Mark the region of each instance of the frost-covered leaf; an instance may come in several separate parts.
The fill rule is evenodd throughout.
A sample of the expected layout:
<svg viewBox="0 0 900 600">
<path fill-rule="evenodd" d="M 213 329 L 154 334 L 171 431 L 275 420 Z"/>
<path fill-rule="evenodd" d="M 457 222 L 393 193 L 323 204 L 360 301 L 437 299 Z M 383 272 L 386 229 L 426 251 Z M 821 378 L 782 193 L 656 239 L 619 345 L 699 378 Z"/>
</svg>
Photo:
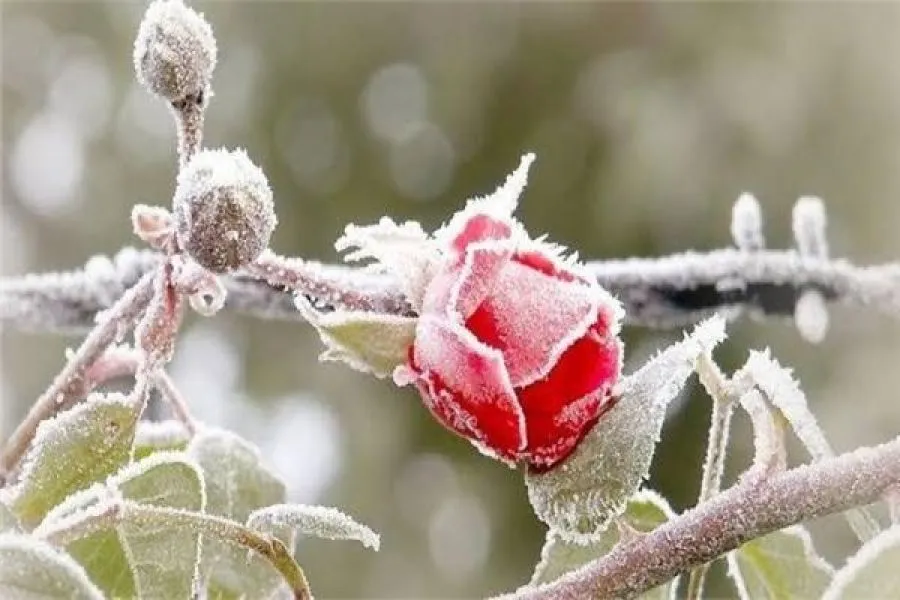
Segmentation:
<svg viewBox="0 0 900 600">
<path fill-rule="evenodd" d="M 0 598 L 7 600 L 104 600 L 103 593 L 89 580 L 83 568 L 66 554 L 58 551 L 48 544 L 30 536 L 9 534 L 0 534 Z"/>
<path fill-rule="evenodd" d="M 223 516 L 244 524 L 252 512 L 258 509 L 286 502 L 285 484 L 262 464 L 258 449 L 239 437 L 226 431 L 207 429 L 197 434 L 189 444 L 187 452 L 202 468 L 206 482 L 207 500 L 206 510 L 210 514 Z M 246 597 L 268 597 L 282 586 L 282 579 L 269 563 L 257 556 L 248 557 L 247 551 L 208 537 L 204 537 L 201 570 L 211 599 Z M 289 549 L 293 547 L 293 536 L 281 532 L 277 537 L 283 541 Z"/>
<path fill-rule="evenodd" d="M 736 587 L 741 600 L 759 600 L 818 599 L 828 586 L 835 570 L 817 554 L 807 531 L 799 526 L 793 526 L 748 542 L 736 550 L 729 553 L 727 559 L 728 571 Z"/>
<path fill-rule="evenodd" d="M 647 475 L 669 403 L 680 393 L 700 354 L 709 351 L 725 337 L 724 319 L 714 317 L 697 326 L 684 340 L 669 347 L 623 381 L 616 405 L 603 416 L 571 456 L 559 466 L 545 473 L 529 473 L 526 477 L 529 498 L 536 514 L 565 540 L 586 543 L 602 535 L 610 521 L 624 510 L 629 499 L 637 492 Z"/>
<path fill-rule="evenodd" d="M 378 551 L 381 537 L 368 527 L 359 523 L 349 516 L 334 508 L 329 507 L 292 504 L 281 504 L 260 509 L 250 514 L 247 523 L 248 527 L 267 533 L 278 532 L 290 528 L 301 535 L 336 540 L 357 540 L 367 547 Z"/>
<path fill-rule="evenodd" d="M 440 257 L 437 247 L 418 223 L 409 221 L 399 225 L 384 216 L 377 225 L 365 226 L 348 225 L 343 236 L 336 241 L 335 248 L 340 251 L 356 249 L 345 256 L 345 260 L 349 262 L 370 259 L 376 259 L 376 267 L 395 276 L 410 305 L 417 310 L 421 308 L 425 288 L 433 276 Z"/>
<path fill-rule="evenodd" d="M 190 434 L 182 423 L 177 420 L 166 420 L 164 421 L 142 421 L 138 423 L 134 444 L 133 456 L 135 460 L 140 460 L 154 453 L 162 451 L 181 451 L 185 449 L 190 439 Z"/>
<path fill-rule="evenodd" d="M 573 570 L 608 553 L 620 539 L 618 527 L 610 526 L 591 543 L 581 544 L 565 541 L 552 529 L 548 530 L 546 541 L 541 554 L 541 560 L 536 567 L 533 577 L 529 585 L 533 586 L 550 582 Z M 628 502 L 626 510 L 621 517 L 628 526 L 641 533 L 648 533 L 675 515 L 664 498 L 649 490 L 642 490 Z M 678 584 L 677 578 L 640 596 L 643 600 L 673 598 Z"/>
<path fill-rule="evenodd" d="M 173 598 L 190 596 L 200 551 L 198 534 L 193 531 L 152 523 L 124 519 L 117 526 L 102 530 L 68 544 L 66 549 L 86 570 L 92 579 L 111 597 Z M 110 478 L 106 483 L 72 496 L 49 513 L 41 528 L 57 526 L 69 519 L 77 519 L 87 510 L 119 495 L 125 499 L 142 504 L 196 511 L 203 510 L 205 502 L 202 477 L 198 466 L 181 453 L 161 452 L 126 467 Z"/>
<path fill-rule="evenodd" d="M 768 352 L 751 351 L 747 362 L 742 371 L 746 372 L 755 384 L 781 412 L 790 424 L 793 430 L 814 460 L 821 460 L 833 456 L 834 452 L 825 435 L 808 405 L 807 400 L 798 383 L 793 378 L 790 370 L 780 365 Z M 861 540 L 871 539 L 879 530 L 878 524 L 864 508 L 846 510 L 845 515 L 850 525 Z"/>
<path fill-rule="evenodd" d="M 321 360 L 341 361 L 362 372 L 369 372 L 381 378 L 391 375 L 395 367 L 406 362 L 409 349 L 414 339 L 417 319 L 408 317 L 367 312 L 340 310 L 328 313 L 317 311 L 303 295 L 297 295 L 295 302 L 296 306 L 306 320 L 315 327 L 327 349 L 321 356 Z"/>
<path fill-rule="evenodd" d="M 105 478 L 128 462 L 141 406 L 120 394 L 92 394 L 87 400 L 72 409 L 41 423 L 25 460 L 21 480 L 9 493 L 8 505 L 27 529 L 36 526 L 49 510 L 71 494 Z"/>
<path fill-rule="evenodd" d="M 821 600 L 869 600 L 879 598 L 900 598 L 900 525 L 894 525 L 863 545 L 857 553 L 847 561 L 846 565 L 837 571 L 831 584 L 823 596 Z"/>
</svg>

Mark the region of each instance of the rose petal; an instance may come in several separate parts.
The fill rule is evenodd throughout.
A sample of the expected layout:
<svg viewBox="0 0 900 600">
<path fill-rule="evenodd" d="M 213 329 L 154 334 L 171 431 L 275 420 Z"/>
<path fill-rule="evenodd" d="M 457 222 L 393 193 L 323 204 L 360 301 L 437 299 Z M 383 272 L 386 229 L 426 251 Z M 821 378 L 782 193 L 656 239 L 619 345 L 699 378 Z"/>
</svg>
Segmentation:
<svg viewBox="0 0 900 600">
<path fill-rule="evenodd" d="M 565 351 L 547 377 L 515 391 L 527 417 L 528 461 L 536 465 L 551 466 L 568 455 L 604 409 L 608 408 L 609 392 L 621 370 L 621 341 L 608 334 L 608 315 L 602 315 L 587 334 L 577 341 Z"/>
<path fill-rule="evenodd" d="M 460 232 L 450 240 L 450 248 L 460 254 L 464 253 L 471 244 L 488 240 L 504 240 L 510 238 L 512 231 L 511 219 L 503 220 L 494 217 L 488 214 L 480 213 L 474 213 L 464 223 Z"/>
<path fill-rule="evenodd" d="M 511 216 L 526 185 L 528 171 L 534 159 L 534 155 L 529 153 L 523 156 L 518 167 L 494 193 L 484 197 L 477 197 L 468 201 L 465 207 L 454 215 L 450 222 L 435 233 L 435 239 L 445 248 L 460 253 L 471 243 L 488 239 L 496 240 L 509 238 L 515 230 L 521 229 Z"/>
<path fill-rule="evenodd" d="M 502 351 L 509 376 L 515 388 L 526 385 L 545 376 L 565 350 L 586 333 L 594 322 L 602 299 L 597 287 L 577 282 L 566 282 L 537 270 L 513 259 L 507 263 L 496 279 L 489 295 L 466 320 L 466 327 L 488 346 Z"/>
<path fill-rule="evenodd" d="M 422 314 L 431 314 L 461 322 L 471 314 L 492 290 L 500 273 L 513 254 L 514 246 L 509 242 L 485 241 L 470 246 L 465 255 L 464 261 L 458 265 L 452 263 L 444 267 L 435 277 L 430 284 L 423 303 Z"/>
<path fill-rule="evenodd" d="M 503 364 L 502 355 L 497 351 L 487 347 L 459 325 L 424 315 L 419 321 L 410 368 L 419 374 L 417 383 L 426 403 L 438 419 L 449 428 L 464 436 L 478 440 L 502 457 L 514 459 L 526 443 L 524 417 Z"/>
</svg>

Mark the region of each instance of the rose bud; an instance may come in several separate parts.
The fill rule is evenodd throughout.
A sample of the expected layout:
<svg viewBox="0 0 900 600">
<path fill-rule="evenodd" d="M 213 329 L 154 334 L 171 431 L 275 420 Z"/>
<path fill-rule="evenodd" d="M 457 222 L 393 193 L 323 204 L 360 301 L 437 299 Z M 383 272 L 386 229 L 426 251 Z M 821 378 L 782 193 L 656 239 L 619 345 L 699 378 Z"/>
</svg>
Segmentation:
<svg viewBox="0 0 900 600">
<path fill-rule="evenodd" d="M 149 5 L 140 26 L 134 43 L 133 58 L 136 74 L 139 82 L 152 92 L 174 103 L 184 101 L 188 98 L 201 99 L 206 96 L 216 62 L 217 49 L 212 29 L 203 16 L 184 4 L 182 0 L 156 0 Z"/>
<path fill-rule="evenodd" d="M 525 461 L 533 470 L 546 470 L 558 464 L 570 454 L 605 410 L 612 406 L 611 390 L 621 373 L 622 346 L 618 337 L 622 306 L 572 259 L 562 259 L 559 248 L 541 240 L 532 240 L 512 216 L 533 156 L 529 155 L 494 195 L 472 201 L 434 236 L 441 253 L 435 276 L 425 286 L 421 309 L 407 363 L 394 370 L 397 384 L 415 383 L 427 407 L 444 426 L 469 440 L 488 454 L 508 462 Z"/>
<path fill-rule="evenodd" d="M 194 156 L 179 174 L 173 201 L 173 215 L 177 242 L 197 263 L 216 273 L 225 273 L 246 265 L 256 259 L 267 246 L 276 224 L 272 193 L 264 174 L 247 156 L 243 150 L 231 151 L 221 149 L 202 151 Z"/>
</svg>

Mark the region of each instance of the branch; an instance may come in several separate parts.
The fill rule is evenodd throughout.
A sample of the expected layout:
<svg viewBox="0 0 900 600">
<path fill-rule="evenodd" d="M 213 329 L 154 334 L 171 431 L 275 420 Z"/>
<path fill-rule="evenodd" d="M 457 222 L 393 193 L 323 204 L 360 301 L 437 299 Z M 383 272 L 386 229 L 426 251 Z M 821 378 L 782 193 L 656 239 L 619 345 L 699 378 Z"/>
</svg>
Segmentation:
<svg viewBox="0 0 900 600">
<path fill-rule="evenodd" d="M 723 310 L 730 319 L 743 314 L 791 317 L 803 293 L 816 289 L 830 303 L 858 308 L 870 308 L 887 315 L 900 318 L 900 262 L 862 268 L 846 261 L 802 256 L 793 250 L 748 252 L 736 249 L 722 249 L 704 253 L 690 252 L 660 258 L 596 261 L 588 263 L 598 282 L 624 302 L 627 325 L 670 329 L 687 326 Z M 125 248 L 112 259 L 93 257 L 84 269 L 66 273 L 55 273 L 0 279 L 0 322 L 24 330 L 79 334 L 93 327 L 96 314 L 112 305 L 119 296 L 157 263 L 161 254 Z M 336 290 L 346 297 L 367 297 L 373 310 L 393 314 L 411 314 L 411 310 L 391 277 L 357 268 L 306 262 L 310 277 L 294 281 L 295 289 L 321 304 L 333 305 Z M 241 273 L 222 278 L 229 293 L 225 307 L 263 319 L 302 320 L 290 293 Z"/>
<path fill-rule="evenodd" d="M 794 524 L 875 502 L 886 491 L 900 482 L 900 437 L 893 441 L 873 448 L 866 448 L 780 473 L 766 480 L 746 478 L 731 488 L 658 528 L 651 533 L 615 548 L 607 555 L 549 584 L 535 588 L 525 588 L 503 597 L 507 600 L 521 600 L 630 597 L 657 586 L 692 568 L 710 561 L 750 540 Z"/>
</svg>

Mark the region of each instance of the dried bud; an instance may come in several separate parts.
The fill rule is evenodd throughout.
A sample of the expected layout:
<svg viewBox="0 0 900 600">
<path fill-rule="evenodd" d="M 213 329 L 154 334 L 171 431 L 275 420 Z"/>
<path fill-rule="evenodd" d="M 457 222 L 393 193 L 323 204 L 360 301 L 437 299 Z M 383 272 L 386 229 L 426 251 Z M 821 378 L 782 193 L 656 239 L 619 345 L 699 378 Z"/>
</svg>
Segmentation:
<svg viewBox="0 0 900 600">
<path fill-rule="evenodd" d="M 135 41 L 133 57 L 138 81 L 152 92 L 174 103 L 182 102 L 189 98 L 194 98 L 202 102 L 210 83 L 216 60 L 216 42 L 211 28 L 203 16 L 187 6 L 180 0 L 155 0 L 148 8 L 141 23 Z"/>
<path fill-rule="evenodd" d="M 268 244 L 276 222 L 273 206 L 273 197 L 264 173 L 252 163 L 243 150 L 231 151 L 220 149 L 202 151 L 193 157 L 179 174 L 173 203 L 177 242 L 190 256 L 205 268 L 217 273 L 222 273 L 239 268 L 255 260 Z"/>
</svg>

